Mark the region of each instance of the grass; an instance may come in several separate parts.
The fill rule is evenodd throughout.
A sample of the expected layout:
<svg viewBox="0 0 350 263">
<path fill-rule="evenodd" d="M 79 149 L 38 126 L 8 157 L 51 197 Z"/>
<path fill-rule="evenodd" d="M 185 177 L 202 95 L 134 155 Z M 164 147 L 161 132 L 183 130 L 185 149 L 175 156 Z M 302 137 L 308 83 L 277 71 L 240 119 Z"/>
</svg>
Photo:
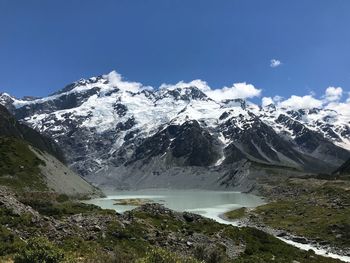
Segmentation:
<svg viewBox="0 0 350 263">
<path fill-rule="evenodd" d="M 320 242 L 334 247 L 345 248 L 350 248 L 350 181 L 334 181 L 314 179 L 291 179 L 285 182 L 280 182 L 274 186 L 274 189 L 282 189 L 279 196 L 275 197 L 275 200 L 267 204 L 260 206 L 248 213 L 252 219 L 257 222 L 261 221 L 272 228 L 284 230 L 290 233 Z M 241 213 L 232 211 L 233 216 Z M 286 194 L 283 189 L 287 189 Z"/>
<path fill-rule="evenodd" d="M 252 228 L 246 227 L 238 229 L 232 226 L 228 226 L 224 233 L 233 239 L 244 240 L 246 247 L 244 252 L 233 262 L 238 263 L 264 263 L 273 262 L 288 263 L 296 261 L 302 263 L 324 263 L 341 262 L 341 261 L 329 258 L 322 257 L 315 255 L 313 251 L 303 251 L 286 244 L 273 236 L 259 230 Z"/>
<path fill-rule="evenodd" d="M 247 208 L 243 207 L 241 208 L 240 208 L 227 212 L 223 215 L 226 215 L 224 216 L 231 220 L 235 220 L 243 218 L 246 214 L 247 210 Z"/>
<path fill-rule="evenodd" d="M 26 142 L 14 138 L 0 137 L 0 185 L 7 186 L 18 192 L 22 192 L 30 190 L 39 191 L 46 191 L 48 189 L 44 180 L 40 173 L 40 165 L 44 165 L 44 162 L 39 159 L 30 149 Z"/>
<path fill-rule="evenodd" d="M 295 201 L 280 201 L 271 203 L 257 208 L 254 212 L 261 218 L 265 224 L 278 229 L 282 229 L 300 236 L 303 236 L 318 241 L 323 241 L 333 246 L 337 246 L 347 248 L 350 246 L 350 209 L 335 209 L 319 205 L 312 205 L 306 200 L 301 200 L 299 199 Z"/>
<path fill-rule="evenodd" d="M 62 250 L 61 250 L 55 245 L 45 238 L 43 237 L 35 237 L 29 239 L 26 245 L 20 252 L 15 255 L 14 259 L 14 263 L 35 263 L 39 262 L 52 263 L 57 263 L 62 262 L 64 258 L 64 254 Z"/>
<path fill-rule="evenodd" d="M 160 248 L 154 248 L 147 252 L 146 256 L 142 258 L 137 260 L 136 263 L 186 263 L 202 263 L 194 258 L 181 256 L 164 249 Z"/>
<path fill-rule="evenodd" d="M 136 206 L 140 206 L 147 203 L 153 203 L 153 201 L 149 199 L 131 198 L 133 199 L 117 199 L 113 200 L 115 201 L 114 205 L 127 205 Z"/>
<path fill-rule="evenodd" d="M 25 244 L 26 243 L 22 240 L 16 235 L 9 230 L 4 226 L 0 225 L 0 262 L 1 260 L 1 256 L 14 254 L 23 248 Z"/>
<path fill-rule="evenodd" d="M 76 214 L 100 214 L 113 215 L 116 213 L 114 210 L 104 209 L 92 204 L 86 204 L 75 200 L 71 200 L 59 194 L 56 199 L 51 199 L 28 198 L 20 200 L 25 204 L 30 206 L 41 214 L 47 216 L 51 216 L 57 219 Z"/>
<path fill-rule="evenodd" d="M 24 231 L 31 235 L 35 235 L 38 230 L 35 225 L 32 221 L 32 216 L 29 214 L 23 214 L 21 215 L 15 214 L 9 209 L 0 206 L 0 262 L 6 256 L 13 255 L 24 248 L 25 242 L 16 234 L 9 229 L 21 229 L 21 231 Z"/>
</svg>

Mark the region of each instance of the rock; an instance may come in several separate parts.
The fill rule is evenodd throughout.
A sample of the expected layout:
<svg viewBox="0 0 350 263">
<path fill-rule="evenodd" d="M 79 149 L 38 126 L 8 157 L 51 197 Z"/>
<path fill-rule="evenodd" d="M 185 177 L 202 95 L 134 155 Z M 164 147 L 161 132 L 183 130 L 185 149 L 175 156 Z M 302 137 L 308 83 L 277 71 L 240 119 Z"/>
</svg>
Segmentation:
<svg viewBox="0 0 350 263">
<path fill-rule="evenodd" d="M 183 215 L 183 218 L 188 222 L 193 222 L 194 220 L 194 215 L 190 213 L 185 212 Z"/>
<path fill-rule="evenodd" d="M 128 237 L 127 236 L 125 233 L 121 232 L 113 232 L 112 235 L 114 237 L 118 238 L 119 239 Z"/>
<path fill-rule="evenodd" d="M 319 245 L 324 246 L 328 245 L 330 243 L 326 241 L 321 241 L 320 243 L 319 241 Z"/>
<path fill-rule="evenodd" d="M 277 237 L 283 237 L 287 236 L 287 233 L 283 231 L 279 233 L 278 232 Z"/>
<path fill-rule="evenodd" d="M 96 232 L 97 232 L 101 231 L 101 227 L 97 225 L 93 226 L 92 230 Z"/>
<path fill-rule="evenodd" d="M 305 244 L 309 243 L 309 242 L 306 238 L 302 237 L 292 237 L 291 240 L 298 243 Z"/>
</svg>

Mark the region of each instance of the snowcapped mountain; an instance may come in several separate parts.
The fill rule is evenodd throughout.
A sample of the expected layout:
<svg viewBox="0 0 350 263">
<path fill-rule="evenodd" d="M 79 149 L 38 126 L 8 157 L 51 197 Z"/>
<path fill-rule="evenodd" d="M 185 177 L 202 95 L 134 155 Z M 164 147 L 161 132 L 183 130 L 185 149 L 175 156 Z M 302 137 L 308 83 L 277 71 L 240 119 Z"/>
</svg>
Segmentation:
<svg viewBox="0 0 350 263">
<path fill-rule="evenodd" d="M 36 98 L 16 99 L 5 93 L 0 95 L 0 104 L 4 105 L 19 119 L 39 131 L 53 138 L 61 145 L 72 168 L 91 179 L 102 178 L 111 178 L 117 175 L 121 178 L 118 182 L 127 181 L 127 176 L 138 174 L 138 180 L 146 180 L 147 175 L 158 176 L 164 173 L 185 174 L 187 170 L 194 174 L 194 169 L 216 170 L 217 177 L 223 176 L 219 171 L 225 167 L 236 165 L 247 160 L 256 163 L 295 168 L 304 171 L 326 172 L 333 170 L 350 157 L 350 119 L 338 112 L 319 108 L 295 110 L 287 109 L 271 104 L 263 107 L 242 99 L 214 100 L 205 82 L 199 80 L 188 83 L 181 82 L 175 85 L 164 85 L 156 90 L 138 83 L 125 81 L 114 71 L 106 75 L 80 80 L 45 98 Z"/>
</svg>

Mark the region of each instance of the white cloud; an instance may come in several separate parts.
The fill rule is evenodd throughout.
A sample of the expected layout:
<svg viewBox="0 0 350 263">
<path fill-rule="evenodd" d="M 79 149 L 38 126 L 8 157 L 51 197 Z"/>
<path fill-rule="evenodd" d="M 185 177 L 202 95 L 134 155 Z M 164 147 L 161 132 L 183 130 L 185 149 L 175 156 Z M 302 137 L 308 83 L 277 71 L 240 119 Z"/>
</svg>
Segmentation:
<svg viewBox="0 0 350 263">
<path fill-rule="evenodd" d="M 344 92 L 341 87 L 328 87 L 325 91 L 324 95 L 320 98 L 316 98 L 314 93 L 308 94 L 310 95 L 300 96 L 293 95 L 287 99 L 283 99 L 282 97 L 276 96 L 272 99 L 277 105 L 279 107 L 292 109 L 296 110 L 306 108 L 304 109 L 319 108 L 333 110 L 344 116 L 350 117 L 350 93 L 347 93 L 348 97 L 345 101 L 341 101 L 342 96 Z M 269 98 L 263 98 L 262 105 L 270 101 Z"/>
<path fill-rule="evenodd" d="M 337 112 L 337 113 L 350 118 L 350 93 L 346 93 L 348 94 L 348 97 L 345 102 L 340 102 L 340 97 L 334 100 L 329 102 L 325 107 L 327 109 L 333 110 Z M 327 92 L 328 88 L 326 91 L 326 95 L 327 93 Z M 338 93 L 340 93 L 339 90 Z M 340 94 L 339 96 L 341 96 Z M 336 95 L 336 92 L 335 93 Z"/>
<path fill-rule="evenodd" d="M 316 96 L 316 91 L 315 93 L 312 89 L 309 93 L 312 97 Z"/>
<path fill-rule="evenodd" d="M 221 101 L 227 99 L 232 99 L 241 98 L 243 99 L 257 97 L 261 95 L 261 89 L 255 88 L 252 84 L 242 83 L 236 83 L 229 87 L 225 87 L 216 89 L 212 89 L 206 82 L 199 79 L 188 82 L 181 81 L 174 85 L 170 84 L 162 84 L 159 89 L 171 89 L 191 87 L 196 87 L 206 94 L 210 98 L 217 101 Z"/>
<path fill-rule="evenodd" d="M 301 96 L 292 95 L 291 97 L 287 99 L 280 102 L 279 105 L 280 107 L 293 109 L 296 110 L 304 108 L 306 109 L 317 108 L 321 107 L 323 104 L 323 102 L 322 101 L 315 98 L 311 95 Z"/>
<path fill-rule="evenodd" d="M 336 102 L 332 102 L 325 106 L 326 109 L 334 110 L 338 113 L 344 116 L 349 117 L 350 117 L 350 101 L 346 101 L 345 103 Z"/>
<path fill-rule="evenodd" d="M 231 87 L 224 87 L 220 89 L 211 89 L 204 92 L 211 98 L 217 101 L 221 101 L 227 99 L 235 99 L 240 98 L 244 99 L 248 98 L 259 97 L 261 94 L 261 89 L 259 89 L 255 88 L 252 84 L 248 84 L 244 82 L 242 83 L 236 83 Z"/>
<path fill-rule="evenodd" d="M 262 105 L 261 103 L 262 107 L 265 107 L 270 105 L 275 103 L 274 102 L 272 98 L 270 97 L 263 97 L 262 100 Z"/>
<path fill-rule="evenodd" d="M 330 102 L 339 101 L 341 98 L 343 93 L 343 89 L 340 87 L 328 87 L 325 92 L 325 93 L 324 97 L 326 101 Z"/>
<path fill-rule="evenodd" d="M 283 97 L 278 95 L 276 95 L 273 97 L 273 101 L 275 102 L 279 102 L 283 100 Z"/>
<path fill-rule="evenodd" d="M 270 62 L 270 67 L 274 68 L 278 67 L 282 65 L 282 62 L 280 60 L 276 59 L 271 59 Z"/>
<path fill-rule="evenodd" d="M 314 93 L 303 96 L 292 95 L 292 96 L 286 99 L 277 95 L 273 97 L 264 97 L 260 100 L 263 107 L 274 103 L 278 107 L 287 108 L 296 110 L 301 109 L 321 108 L 334 110 L 341 114 L 350 118 L 350 92 L 345 92 L 349 97 L 345 100 L 341 100 L 344 92 L 341 87 L 330 86 L 325 91 L 324 95 L 318 99 Z M 196 87 L 206 94 L 206 95 L 214 100 L 219 101 L 230 99 L 235 99 L 239 98 L 246 99 L 261 96 L 262 90 L 255 87 L 254 85 L 245 83 L 236 83 L 229 87 L 224 87 L 216 89 L 212 89 L 205 81 L 198 79 L 190 82 L 181 81 L 174 85 L 168 84 L 163 84 L 158 88 L 163 89 L 170 89 L 192 87 Z M 145 89 L 153 89 L 152 87 L 144 86 L 138 82 L 131 82 L 124 80 L 120 74 L 115 71 L 113 71 L 103 77 L 107 78 L 111 85 L 120 89 L 134 92 L 138 92 Z M 281 62 L 277 60 L 271 60 L 271 65 L 280 66 Z"/>
<path fill-rule="evenodd" d="M 113 71 L 108 74 L 103 76 L 103 77 L 107 78 L 110 84 L 122 90 L 134 92 L 137 92 L 144 89 L 149 89 L 152 87 L 144 87 L 141 83 L 135 82 L 130 82 L 123 80 L 122 76 L 118 73 L 115 71 Z"/>
<path fill-rule="evenodd" d="M 211 89 L 206 82 L 199 79 L 188 82 L 181 81 L 174 85 L 170 84 L 163 84 L 158 88 L 163 89 L 167 89 L 174 90 L 172 89 L 191 87 L 196 87 L 202 91 L 204 92 L 208 91 L 212 90 Z"/>
</svg>

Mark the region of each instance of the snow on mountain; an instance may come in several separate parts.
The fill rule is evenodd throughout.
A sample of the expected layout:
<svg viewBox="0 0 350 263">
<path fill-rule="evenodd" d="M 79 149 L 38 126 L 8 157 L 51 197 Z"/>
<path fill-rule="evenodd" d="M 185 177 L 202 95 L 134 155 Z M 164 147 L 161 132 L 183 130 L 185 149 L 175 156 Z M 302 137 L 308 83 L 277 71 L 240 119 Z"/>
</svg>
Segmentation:
<svg viewBox="0 0 350 263">
<path fill-rule="evenodd" d="M 167 167 L 193 164 L 201 166 L 219 166 L 237 162 L 244 159 L 274 165 L 282 165 L 309 170 L 321 170 L 338 165 L 350 157 L 350 118 L 336 111 L 324 108 L 302 109 L 296 110 L 284 108 L 280 105 L 271 104 L 260 106 L 238 97 L 238 91 L 245 89 L 243 96 L 247 98 L 260 94 L 260 90 L 248 84 L 241 83 L 219 91 L 212 90 L 205 81 L 197 80 L 188 83 L 180 82 L 174 85 L 166 84 L 157 89 L 134 82 L 125 81 L 118 73 L 112 72 L 106 75 L 86 79 L 82 79 L 47 97 L 36 99 L 16 99 L 5 93 L 0 94 L 0 103 L 6 106 L 20 120 L 25 122 L 34 128 L 50 136 L 62 145 L 71 166 L 83 175 L 89 175 L 110 167 L 129 166 L 139 162 L 146 165 L 156 161 Z"/>
<path fill-rule="evenodd" d="M 285 132 L 289 133 L 291 137 L 295 137 L 295 133 L 287 125 L 283 125 L 283 123 L 277 121 L 280 116 L 284 115 L 301 124 L 307 128 L 323 135 L 327 139 L 331 141 L 335 144 L 343 148 L 350 150 L 350 137 L 349 135 L 350 119 L 346 116 L 333 110 L 316 108 L 310 109 L 291 110 L 284 108 L 277 108 L 273 105 L 269 105 L 261 109 L 261 119 L 270 125 L 278 132 Z"/>
</svg>

